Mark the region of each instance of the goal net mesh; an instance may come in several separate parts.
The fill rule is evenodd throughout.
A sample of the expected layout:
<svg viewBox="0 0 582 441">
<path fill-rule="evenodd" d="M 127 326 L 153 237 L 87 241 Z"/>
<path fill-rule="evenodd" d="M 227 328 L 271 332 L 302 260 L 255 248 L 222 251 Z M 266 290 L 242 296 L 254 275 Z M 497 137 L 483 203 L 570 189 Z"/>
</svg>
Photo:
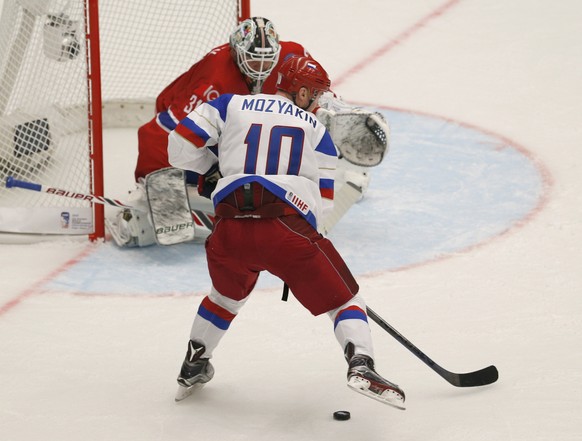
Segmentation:
<svg viewBox="0 0 582 441">
<path fill-rule="evenodd" d="M 85 0 L 4 0 L 0 20 L 0 232 L 64 234 L 89 234 L 93 227 L 92 211 L 89 203 L 57 196 L 19 189 L 7 189 L 4 184 L 8 176 L 23 180 L 84 193 L 92 192 L 92 171 L 91 140 L 88 113 L 90 94 L 87 84 L 87 63 L 97 63 L 87 57 Z M 143 113 L 147 119 L 153 117 L 153 102 L 162 89 L 212 48 L 224 43 L 238 22 L 239 2 L 230 0 L 99 0 L 98 5 L 101 84 L 105 126 L 136 126 L 143 122 Z"/>
</svg>

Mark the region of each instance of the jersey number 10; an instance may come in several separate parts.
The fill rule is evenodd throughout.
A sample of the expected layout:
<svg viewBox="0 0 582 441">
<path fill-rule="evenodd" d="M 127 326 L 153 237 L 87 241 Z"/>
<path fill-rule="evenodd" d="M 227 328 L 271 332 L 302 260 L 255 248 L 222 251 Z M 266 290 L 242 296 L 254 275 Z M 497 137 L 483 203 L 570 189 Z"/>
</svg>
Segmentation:
<svg viewBox="0 0 582 441">
<path fill-rule="evenodd" d="M 290 126 L 275 126 L 270 129 L 268 147 L 266 152 L 259 149 L 263 126 L 260 124 L 252 124 L 248 131 L 244 141 L 247 146 L 247 150 L 244 168 L 244 174 L 257 174 L 257 168 L 257 164 L 260 159 L 265 161 L 265 167 L 264 174 L 279 174 L 279 168 L 281 157 L 282 138 L 290 138 L 291 146 L 290 144 L 289 161 L 285 174 L 290 175 L 298 175 L 300 168 L 302 159 L 305 133 L 302 128 Z M 258 173 L 262 173 L 260 169 Z"/>
</svg>

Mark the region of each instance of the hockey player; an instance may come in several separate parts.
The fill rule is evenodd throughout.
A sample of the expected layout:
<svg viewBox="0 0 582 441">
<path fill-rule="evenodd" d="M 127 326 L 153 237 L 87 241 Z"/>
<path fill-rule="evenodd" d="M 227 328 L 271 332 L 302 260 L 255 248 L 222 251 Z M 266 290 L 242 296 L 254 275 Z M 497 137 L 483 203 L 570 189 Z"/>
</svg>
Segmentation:
<svg viewBox="0 0 582 441">
<path fill-rule="evenodd" d="M 184 399 L 196 388 L 211 380 L 214 374 L 210 359 L 229 326 L 247 300 L 262 270 L 266 270 L 282 279 L 302 305 L 315 316 L 326 312 L 334 323 L 334 331 L 348 362 L 347 383 L 350 388 L 384 403 L 404 409 L 404 393 L 397 385 L 381 377 L 374 369 L 373 348 L 364 299 L 358 294 L 358 284 L 330 241 L 317 232 L 318 226 L 326 211 L 333 209 L 334 179 L 338 152 L 326 128 L 309 111 L 315 107 L 321 93 L 329 90 L 330 82 L 327 74 L 320 64 L 308 57 L 293 57 L 284 62 L 279 71 L 276 94 L 237 95 L 225 94 L 196 108 L 170 132 L 168 146 L 169 162 L 175 167 L 218 178 L 212 197 L 216 214 L 214 229 L 206 243 L 207 261 L 212 284 L 210 294 L 203 299 L 193 322 L 186 356 L 177 379 L 179 388 L 176 400 Z M 221 176 L 216 175 L 216 166 L 219 161 Z M 210 149 L 217 144 L 217 157 Z"/>
<path fill-rule="evenodd" d="M 253 17 L 243 21 L 232 34 L 228 43 L 215 48 L 164 89 L 156 100 L 156 116 L 138 130 L 138 154 L 135 176 L 138 188 L 131 196 L 132 205 L 143 207 L 143 211 L 124 210 L 118 213 L 115 223 L 108 222 L 109 230 L 119 246 L 145 246 L 155 243 L 156 238 L 148 216 L 144 214 L 149 208 L 143 184 L 150 173 L 162 170 L 169 166 L 167 151 L 168 133 L 175 128 L 178 122 L 201 103 L 211 100 L 225 93 L 252 94 L 261 92 L 275 93 L 276 76 L 270 74 L 289 57 L 295 55 L 304 56 L 308 54 L 305 48 L 296 42 L 280 41 L 272 21 L 261 17 Z M 357 187 L 363 191 L 368 185 L 369 178 L 366 167 L 377 165 L 382 159 L 387 147 L 389 129 L 381 115 L 356 109 L 343 103 L 329 93 L 316 115 L 330 128 L 337 146 L 352 164 L 345 163 L 341 169 Z M 209 204 L 197 195 L 196 188 L 198 176 L 188 172 L 188 188 L 189 202 L 193 210 L 198 206 L 203 211 L 208 211 Z"/>
</svg>

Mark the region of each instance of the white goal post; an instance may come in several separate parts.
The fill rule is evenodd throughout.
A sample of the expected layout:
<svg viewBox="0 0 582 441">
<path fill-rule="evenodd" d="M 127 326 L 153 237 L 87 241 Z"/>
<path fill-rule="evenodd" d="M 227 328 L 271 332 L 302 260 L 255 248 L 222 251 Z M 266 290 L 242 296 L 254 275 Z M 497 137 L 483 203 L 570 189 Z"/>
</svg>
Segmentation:
<svg viewBox="0 0 582 441">
<path fill-rule="evenodd" d="M 105 237 L 103 205 L 41 193 L 6 188 L 5 183 L 9 176 L 26 181 L 45 183 L 83 193 L 103 195 L 102 129 L 110 127 L 137 127 L 154 117 L 153 101 L 163 88 L 211 49 L 228 41 L 228 36 L 240 21 L 250 16 L 250 0 L 0 0 L 1 9 L 0 24 L 0 242 L 5 236 L 87 235 L 93 240 Z"/>
</svg>

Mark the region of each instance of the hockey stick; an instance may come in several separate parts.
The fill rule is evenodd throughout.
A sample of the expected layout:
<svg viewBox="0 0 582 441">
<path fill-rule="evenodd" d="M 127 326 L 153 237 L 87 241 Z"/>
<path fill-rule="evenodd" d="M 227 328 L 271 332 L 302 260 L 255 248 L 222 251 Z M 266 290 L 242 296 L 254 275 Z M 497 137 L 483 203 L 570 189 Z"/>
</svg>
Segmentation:
<svg viewBox="0 0 582 441">
<path fill-rule="evenodd" d="M 213 222 L 211 216 L 207 213 L 203 211 L 194 209 L 192 209 L 192 215 L 195 220 L 205 227 L 210 231 L 214 230 L 213 229 Z"/>
<path fill-rule="evenodd" d="M 65 190 L 41 184 L 18 180 L 11 176 L 6 177 L 6 188 L 21 188 L 34 191 L 42 192 L 59 196 L 100 204 L 132 209 L 139 211 L 145 211 L 143 209 L 128 205 L 120 201 L 93 194 L 88 194 Z"/>
<path fill-rule="evenodd" d="M 498 378 L 498 369 L 493 365 L 489 366 L 480 370 L 466 373 L 454 373 L 447 370 L 436 363 L 417 347 L 371 309 L 367 306 L 367 313 L 370 318 L 393 337 L 449 383 L 457 387 L 470 387 L 487 385 L 496 382 Z"/>
<path fill-rule="evenodd" d="M 334 206 L 333 210 L 324 220 L 323 228 L 326 234 L 329 233 L 336 224 L 347 212 L 362 196 L 363 192 L 361 187 L 347 180 L 334 198 Z"/>
</svg>

